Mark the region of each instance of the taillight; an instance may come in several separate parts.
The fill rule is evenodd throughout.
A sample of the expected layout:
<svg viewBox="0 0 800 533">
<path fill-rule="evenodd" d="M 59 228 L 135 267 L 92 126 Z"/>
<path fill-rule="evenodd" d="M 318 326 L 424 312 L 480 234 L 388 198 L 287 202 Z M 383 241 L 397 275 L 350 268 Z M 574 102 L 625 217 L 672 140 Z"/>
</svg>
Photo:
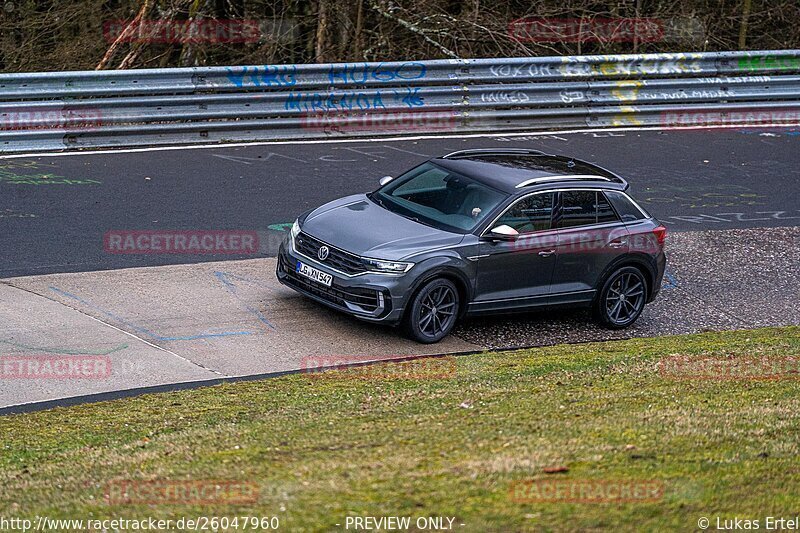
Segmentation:
<svg viewBox="0 0 800 533">
<path fill-rule="evenodd" d="M 654 229 L 653 232 L 658 242 L 659 246 L 663 247 L 665 243 L 667 232 L 667 228 L 662 225 Z"/>
</svg>

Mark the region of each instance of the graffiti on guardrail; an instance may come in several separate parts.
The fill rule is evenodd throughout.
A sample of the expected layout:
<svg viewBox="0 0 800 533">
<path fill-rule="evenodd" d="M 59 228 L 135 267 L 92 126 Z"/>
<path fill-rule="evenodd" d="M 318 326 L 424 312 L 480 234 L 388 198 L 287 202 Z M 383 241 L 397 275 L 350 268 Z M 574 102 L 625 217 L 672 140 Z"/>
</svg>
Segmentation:
<svg viewBox="0 0 800 533">
<path fill-rule="evenodd" d="M 323 112 L 332 110 L 337 111 L 364 110 L 383 108 L 387 108 L 383 101 L 383 94 L 379 91 L 374 92 L 320 93 L 297 93 L 293 92 L 288 95 L 285 102 L 285 109 L 290 110 L 294 109 L 298 110 Z"/>
<path fill-rule="evenodd" d="M 501 64 L 489 66 L 491 76 L 507 78 L 541 78 L 607 76 L 672 75 L 704 72 L 703 59 L 692 54 L 666 54 L 653 57 L 635 56 L 622 60 L 616 56 L 565 57 L 560 60 L 538 61 L 525 64 Z"/>
<path fill-rule="evenodd" d="M 763 83 L 772 82 L 775 78 L 769 75 L 761 75 L 757 76 L 730 76 L 708 77 L 695 78 L 698 82 L 708 84 L 718 84 L 727 86 L 733 84 Z"/>
<path fill-rule="evenodd" d="M 291 87 L 297 84 L 297 65 L 264 65 L 266 66 L 244 67 L 226 67 L 227 75 L 228 80 L 237 87 Z"/>
<path fill-rule="evenodd" d="M 590 92 L 571 89 L 564 89 L 559 93 L 562 103 L 577 103 L 600 102 L 606 100 L 621 102 L 653 101 L 692 100 L 714 100 L 736 96 L 736 92 L 729 89 L 676 89 L 668 91 L 648 87 L 646 81 L 632 80 L 615 82 L 614 88 L 594 89 Z"/>
<path fill-rule="evenodd" d="M 443 130 L 500 131 L 524 128 L 625 127 L 698 127 L 734 124 L 765 126 L 765 115 L 740 118 L 744 107 L 763 107 L 773 121 L 784 126 L 799 123 L 779 100 L 789 100 L 798 89 L 795 76 L 747 76 L 751 74 L 800 72 L 800 52 L 790 50 L 765 52 L 683 53 L 417 61 L 309 65 L 305 64 L 211 67 L 188 72 L 182 69 L 156 69 L 143 76 L 126 72 L 21 74 L 1 75 L 0 99 L 15 101 L 28 98 L 28 86 L 36 86 L 37 100 L 2 106 L 17 114 L 0 123 L 1 151 L 56 150 L 145 144 L 310 138 L 337 133 L 358 135 Z M 95 98 L 115 90 L 122 94 L 141 93 L 141 101 L 118 113 Z M 42 109 L 57 108 L 62 98 L 78 98 L 103 110 L 104 115 L 65 110 L 46 115 Z M 167 87 L 175 87 L 187 95 L 194 89 L 204 89 L 187 100 L 178 94 L 174 105 L 193 108 L 188 118 L 180 121 L 174 107 L 160 105 Z M 395 109 L 436 109 L 438 115 L 406 115 L 388 111 Z M 23 106 L 39 109 L 40 116 L 22 116 Z M 713 111 L 700 111 L 700 104 L 714 102 Z M 59 183 L 54 180 L 31 180 L 30 184 Z M 529 113 L 507 111 L 516 107 L 531 109 Z M 233 96 L 220 105 L 220 93 Z M 125 124 L 127 116 L 138 117 L 134 123 Z M 125 125 L 122 134 L 110 125 Z M 79 129 L 97 130 L 82 136 Z"/>
<path fill-rule="evenodd" d="M 392 104 L 412 108 L 424 106 L 424 100 L 419 94 L 419 88 L 406 88 L 402 89 L 367 91 L 333 92 L 324 93 L 316 92 L 289 92 L 284 105 L 286 110 L 298 110 L 318 112 L 337 111 L 368 110 L 381 108 L 387 109 L 384 99 Z"/>
<path fill-rule="evenodd" d="M 532 99 L 527 93 L 521 90 L 514 90 L 504 91 L 499 91 L 481 92 L 480 99 L 481 102 L 512 104 L 523 104 L 528 102 Z"/>
<path fill-rule="evenodd" d="M 565 65 L 566 72 L 608 76 L 619 75 L 646 75 L 650 74 L 667 75 L 672 75 L 699 72 L 703 72 L 703 66 L 701 61 L 688 56 L 649 60 L 636 60 L 620 61 L 614 58 L 595 64 L 589 63 L 570 65 Z"/>
<path fill-rule="evenodd" d="M 795 70 L 800 70 L 800 58 L 793 56 L 769 55 L 755 55 L 748 57 L 739 57 L 737 60 L 737 65 L 739 69 L 749 71 L 772 71 Z"/>
<path fill-rule="evenodd" d="M 378 82 L 401 82 L 425 78 L 427 71 L 426 64 L 419 62 L 405 62 L 400 64 L 388 63 L 357 63 L 335 64 L 330 65 L 327 75 L 327 83 L 331 85 L 348 85 Z M 226 67 L 227 79 L 237 87 L 292 87 L 297 85 L 299 72 L 297 65 L 266 65 L 249 67 Z"/>
<path fill-rule="evenodd" d="M 420 62 L 403 62 L 398 64 L 372 63 L 350 63 L 338 65 L 331 65 L 328 74 L 328 82 L 333 85 L 340 84 L 352 84 L 365 83 L 374 81 L 385 82 L 415 80 L 425 78 L 427 73 L 427 66 Z"/>
</svg>

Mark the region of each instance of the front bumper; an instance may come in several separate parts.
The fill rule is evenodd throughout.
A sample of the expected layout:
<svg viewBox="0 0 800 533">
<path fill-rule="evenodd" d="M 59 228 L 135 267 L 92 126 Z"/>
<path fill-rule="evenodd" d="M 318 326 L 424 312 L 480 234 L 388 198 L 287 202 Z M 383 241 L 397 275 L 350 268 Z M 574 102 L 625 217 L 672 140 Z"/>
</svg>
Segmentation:
<svg viewBox="0 0 800 533">
<path fill-rule="evenodd" d="M 354 276 L 346 276 L 332 269 L 324 263 L 297 254 L 287 239 L 280 247 L 278 255 L 276 274 L 279 281 L 288 287 L 322 304 L 360 319 L 391 325 L 397 325 L 402 318 L 406 300 L 410 292 L 414 277 L 410 272 L 403 275 L 388 275 L 367 273 Z M 329 287 L 300 275 L 295 270 L 298 261 L 332 275 L 334 280 Z"/>
</svg>

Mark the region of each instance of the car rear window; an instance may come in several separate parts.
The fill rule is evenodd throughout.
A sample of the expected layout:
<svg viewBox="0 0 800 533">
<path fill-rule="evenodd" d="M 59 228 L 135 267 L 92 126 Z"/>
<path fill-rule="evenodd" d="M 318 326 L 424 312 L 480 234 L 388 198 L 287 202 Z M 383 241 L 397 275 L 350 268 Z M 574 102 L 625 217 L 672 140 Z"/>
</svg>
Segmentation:
<svg viewBox="0 0 800 533">
<path fill-rule="evenodd" d="M 607 197 L 623 222 L 633 222 L 645 219 L 650 218 L 648 214 L 644 213 L 635 205 L 631 201 L 625 194 L 615 191 L 606 191 L 605 193 Z"/>
</svg>

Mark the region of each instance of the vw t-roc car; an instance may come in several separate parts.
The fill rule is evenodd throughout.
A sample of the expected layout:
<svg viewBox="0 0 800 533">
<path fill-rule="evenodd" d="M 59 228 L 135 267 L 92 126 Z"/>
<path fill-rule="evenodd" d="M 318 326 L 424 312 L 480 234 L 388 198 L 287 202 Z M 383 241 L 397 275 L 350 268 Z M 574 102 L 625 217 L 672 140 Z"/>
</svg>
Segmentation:
<svg viewBox="0 0 800 533">
<path fill-rule="evenodd" d="M 401 326 L 410 337 L 424 344 L 444 339 L 461 317 L 560 306 L 590 306 L 598 323 L 609 328 L 625 328 L 637 320 L 645 305 L 658 295 L 666 264 L 664 249 L 666 229 L 627 194 L 628 182 L 611 171 L 574 158 L 522 149 L 484 149 L 459 151 L 427 161 L 400 176 L 382 178 L 378 190 L 333 201 L 298 217 L 279 250 L 276 273 L 281 283 L 325 305 L 367 321 Z"/>
</svg>

